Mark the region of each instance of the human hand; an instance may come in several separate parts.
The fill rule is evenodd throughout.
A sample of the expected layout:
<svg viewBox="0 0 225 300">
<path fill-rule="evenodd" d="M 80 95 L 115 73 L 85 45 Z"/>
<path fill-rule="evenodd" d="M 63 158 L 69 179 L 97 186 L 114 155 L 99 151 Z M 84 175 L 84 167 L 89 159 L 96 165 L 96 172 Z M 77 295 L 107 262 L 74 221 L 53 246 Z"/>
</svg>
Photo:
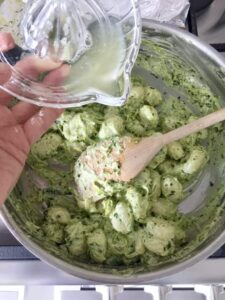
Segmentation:
<svg viewBox="0 0 225 300">
<path fill-rule="evenodd" d="M 44 134 L 56 119 L 62 113 L 63 109 L 43 108 L 28 103 L 22 102 L 18 103 L 10 109 L 8 107 L 13 97 L 2 90 L 0 90 L 0 205 L 4 202 L 16 183 L 22 171 L 31 146 L 36 141 Z M 37 78 L 42 72 L 51 71 L 45 78 L 43 82 L 46 84 L 60 84 L 69 73 L 69 67 L 60 63 L 56 63 L 49 60 L 42 60 L 33 56 L 31 56 L 17 63 L 15 67 L 32 77 Z M 0 50 L 4 51 L 13 48 L 14 42 L 10 34 L 0 33 Z M 6 64 L 0 62 L 0 84 L 7 84 L 7 81 L 10 79 L 11 73 L 10 67 Z"/>
</svg>

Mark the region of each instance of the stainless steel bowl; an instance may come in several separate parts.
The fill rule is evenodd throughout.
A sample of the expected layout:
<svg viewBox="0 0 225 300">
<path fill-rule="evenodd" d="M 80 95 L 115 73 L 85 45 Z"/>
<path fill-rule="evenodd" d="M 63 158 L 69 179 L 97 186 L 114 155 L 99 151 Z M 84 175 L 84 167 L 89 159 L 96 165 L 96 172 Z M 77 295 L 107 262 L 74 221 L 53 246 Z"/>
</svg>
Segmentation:
<svg viewBox="0 0 225 300">
<path fill-rule="evenodd" d="M 225 140 L 225 134 L 220 130 L 212 144 L 212 150 L 210 156 L 210 163 L 199 179 L 192 194 L 182 203 L 181 208 L 184 212 L 191 215 L 196 214 L 202 215 L 201 231 L 193 232 L 189 247 L 184 248 L 177 255 L 176 259 L 172 259 L 162 262 L 162 264 L 152 267 L 142 265 L 120 269 L 103 266 L 92 265 L 88 263 L 75 262 L 65 258 L 60 257 L 54 249 L 46 250 L 46 245 L 40 242 L 37 238 L 33 237 L 26 231 L 25 220 L 21 219 L 17 213 L 14 200 L 21 195 L 21 186 L 17 186 L 11 194 L 9 199 L 5 204 L 1 213 L 3 219 L 9 229 L 12 233 L 25 247 L 42 260 L 72 275 L 96 281 L 114 284 L 146 282 L 176 273 L 206 258 L 211 254 L 225 242 L 225 220 L 224 216 L 225 212 L 225 190 L 224 186 L 225 172 L 225 159 L 223 159 L 223 148 L 222 141 Z M 221 100 L 221 104 L 224 105 L 223 98 L 225 94 L 225 62 L 217 52 L 194 36 L 184 31 L 170 26 L 143 20 L 143 40 L 140 52 L 142 55 L 146 55 L 155 60 L 160 60 L 162 54 L 161 49 L 168 54 L 168 62 L 178 61 L 181 67 L 188 70 L 191 68 L 198 74 L 199 84 L 207 84 L 214 94 L 218 96 Z M 175 85 L 165 84 L 165 78 L 160 78 L 159 74 L 143 69 L 139 66 L 136 66 L 133 71 L 162 91 L 174 95 L 182 94 L 181 96 L 188 100 L 188 95 L 184 91 L 180 91 Z M 155 51 L 146 41 L 154 42 L 158 48 L 158 52 Z M 187 79 L 190 79 L 187 71 Z M 22 177 L 26 177 L 25 172 Z M 213 181 L 213 185 L 209 183 Z"/>
</svg>

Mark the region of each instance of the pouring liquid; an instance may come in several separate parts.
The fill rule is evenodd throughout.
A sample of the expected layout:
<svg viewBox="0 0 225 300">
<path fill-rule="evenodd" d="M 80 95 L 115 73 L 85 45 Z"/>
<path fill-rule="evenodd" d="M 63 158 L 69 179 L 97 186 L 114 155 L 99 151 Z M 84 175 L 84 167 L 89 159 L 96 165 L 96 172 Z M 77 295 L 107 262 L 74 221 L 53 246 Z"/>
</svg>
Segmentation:
<svg viewBox="0 0 225 300">
<path fill-rule="evenodd" d="M 67 81 L 67 88 L 72 90 L 77 94 L 89 94 L 97 93 L 109 96 L 115 97 L 119 96 L 120 90 L 123 90 L 122 84 L 120 79 L 124 69 L 123 63 L 124 63 L 126 52 L 126 42 L 121 28 L 117 25 L 113 26 L 106 25 L 104 29 L 98 24 L 94 24 L 89 29 L 92 39 L 92 46 L 72 65 L 70 77 Z"/>
</svg>

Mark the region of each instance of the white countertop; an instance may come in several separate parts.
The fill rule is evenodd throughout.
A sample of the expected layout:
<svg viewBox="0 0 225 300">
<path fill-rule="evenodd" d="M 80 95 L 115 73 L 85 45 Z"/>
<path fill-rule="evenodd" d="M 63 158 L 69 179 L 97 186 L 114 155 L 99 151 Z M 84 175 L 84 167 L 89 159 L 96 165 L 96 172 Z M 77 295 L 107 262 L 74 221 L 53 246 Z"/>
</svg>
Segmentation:
<svg viewBox="0 0 225 300">
<path fill-rule="evenodd" d="M 22 285 L 26 284 L 33 285 L 65 285 L 93 285 L 98 283 L 94 282 L 69 275 L 46 264 L 40 261 L 0 261 L 0 285 Z M 153 281 L 145 284 L 155 284 L 159 285 L 170 284 L 191 284 L 214 283 L 225 283 L 225 259 L 208 259 L 197 264 L 190 268 L 178 273 L 175 275 Z"/>
</svg>

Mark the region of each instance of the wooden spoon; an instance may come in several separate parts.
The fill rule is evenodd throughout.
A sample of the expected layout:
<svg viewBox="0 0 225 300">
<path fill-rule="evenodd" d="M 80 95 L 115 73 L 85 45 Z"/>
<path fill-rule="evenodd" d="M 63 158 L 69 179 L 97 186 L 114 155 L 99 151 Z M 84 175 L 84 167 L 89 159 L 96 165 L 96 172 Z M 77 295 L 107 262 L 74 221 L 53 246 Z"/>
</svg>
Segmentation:
<svg viewBox="0 0 225 300">
<path fill-rule="evenodd" d="M 201 130 L 217 123 L 225 119 L 225 108 L 219 110 L 201 118 L 181 127 L 162 135 L 145 138 L 142 138 L 138 144 L 131 144 L 127 146 L 123 152 L 120 157 L 121 168 L 121 172 L 120 179 L 126 182 L 135 177 L 143 170 L 160 150 L 166 145 L 183 138 L 193 133 L 197 132 Z"/>
</svg>

